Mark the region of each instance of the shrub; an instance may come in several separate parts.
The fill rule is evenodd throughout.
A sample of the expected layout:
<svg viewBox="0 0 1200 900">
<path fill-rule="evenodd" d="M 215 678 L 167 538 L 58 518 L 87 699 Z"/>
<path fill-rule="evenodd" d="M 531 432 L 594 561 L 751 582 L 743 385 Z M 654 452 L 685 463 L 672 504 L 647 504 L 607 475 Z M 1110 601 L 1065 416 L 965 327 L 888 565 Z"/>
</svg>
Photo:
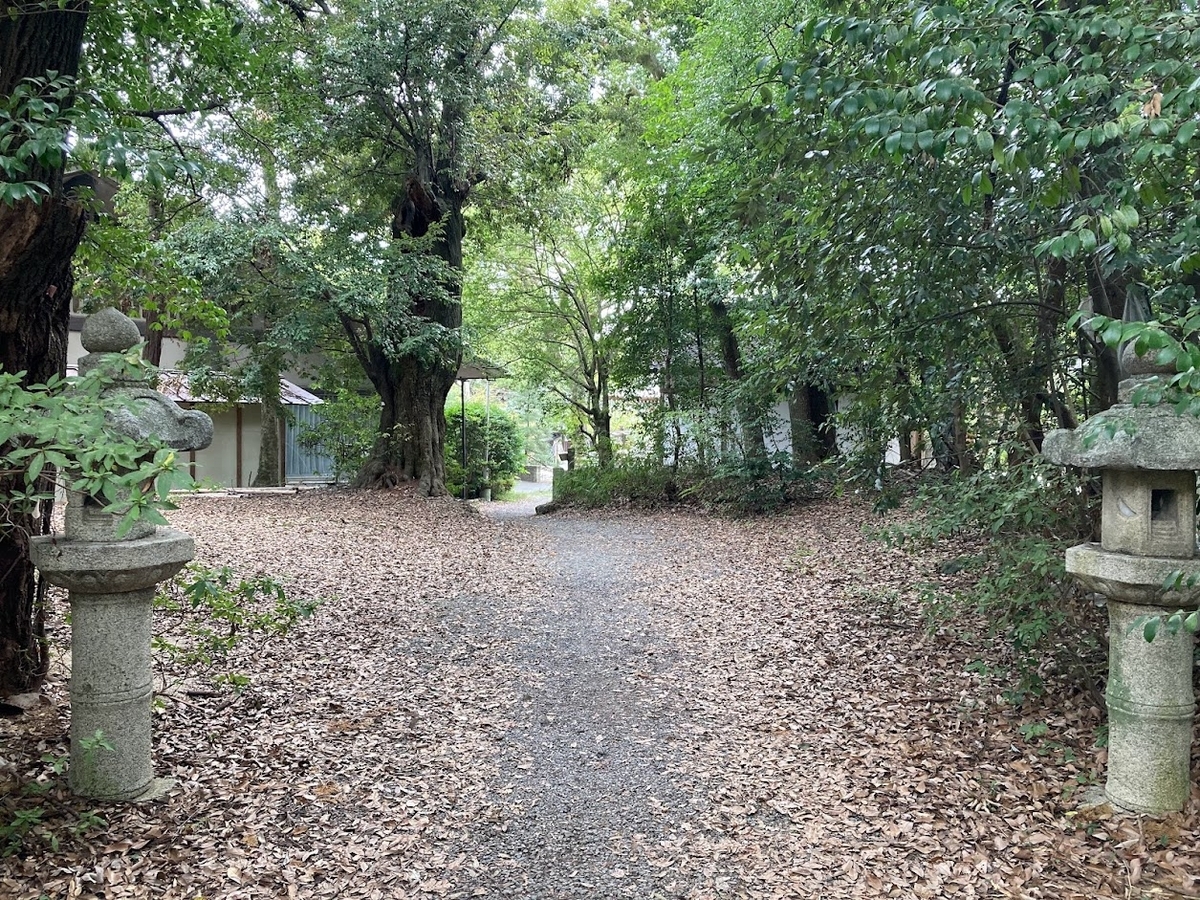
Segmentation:
<svg viewBox="0 0 1200 900">
<path fill-rule="evenodd" d="M 466 406 L 467 464 L 466 476 L 468 497 L 479 497 L 485 484 L 484 475 L 485 449 L 487 453 L 490 485 L 494 493 L 502 493 L 511 489 L 525 465 L 524 439 L 516 419 L 504 409 L 493 405 L 489 412 L 483 403 L 469 401 Z M 447 429 L 444 448 L 447 488 L 452 495 L 462 496 L 464 477 L 462 462 L 462 407 L 456 404 L 446 408 Z"/>
<path fill-rule="evenodd" d="M 108 391 L 119 381 L 148 385 L 153 371 L 139 357 L 137 347 L 124 354 L 107 354 L 103 365 L 70 380 L 53 375 L 45 385 L 21 386 L 24 373 L 0 373 L 0 529 L 9 528 L 53 500 L 55 471 L 69 475 L 68 490 L 99 500 L 104 512 L 122 516 L 117 535 L 122 536 L 140 519 L 159 525 L 167 524 L 159 510 L 174 508 L 168 497 L 170 489 L 192 484 L 179 462 L 179 454 L 152 438 L 136 441 L 113 427 L 111 421 L 127 413 L 128 398 Z"/>
<path fill-rule="evenodd" d="M 679 485 L 671 469 L 648 460 L 617 459 L 609 469 L 603 469 L 593 466 L 578 466 L 571 470 L 556 470 L 553 491 L 554 501 L 562 504 L 587 508 L 595 508 L 616 504 L 631 503 L 656 504 L 677 501 L 680 497 Z"/>
<path fill-rule="evenodd" d="M 1026 456 L 1018 461 L 969 474 L 928 481 L 917 491 L 916 504 L 922 515 L 912 524 L 888 530 L 883 536 L 890 542 L 935 545 L 951 537 L 970 541 L 970 552 L 948 559 L 942 566 L 943 574 L 964 574 L 956 588 L 948 590 L 932 584 L 922 589 L 922 600 L 932 621 L 944 621 L 971 609 L 982 615 L 992 632 L 1005 634 L 1014 652 L 1016 695 L 1040 689 L 1039 661 L 1050 650 L 1058 650 L 1067 664 L 1079 668 L 1089 644 L 1096 647 L 1097 636 L 1087 621 L 1091 617 L 1080 603 L 1081 595 L 1064 574 L 1064 550 L 1089 536 L 1094 526 L 1093 493 L 1078 472 L 1049 465 L 1041 456 Z M 1083 682 L 1091 680 L 1090 672 L 1077 671 Z"/>
<path fill-rule="evenodd" d="M 226 566 L 217 570 L 192 562 L 175 576 L 159 586 L 154 603 L 157 619 L 152 648 L 159 656 L 160 670 L 169 667 L 192 676 L 207 674 L 215 685 L 242 688 L 248 681 L 247 676 L 229 668 L 234 651 L 249 643 L 257 652 L 269 641 L 286 636 L 300 621 L 313 613 L 321 601 L 290 598 L 280 582 L 266 574 L 243 579 Z"/>
<path fill-rule="evenodd" d="M 305 429 L 298 439 L 302 447 L 322 453 L 332 459 L 334 480 L 339 483 L 352 479 L 362 467 L 372 449 L 379 423 L 380 400 L 375 394 L 363 395 L 344 388 L 337 388 L 325 402 L 315 409 L 320 419 L 318 424 Z"/>
<path fill-rule="evenodd" d="M 652 459 L 618 458 L 609 469 L 603 470 L 593 466 L 579 466 L 570 471 L 555 472 L 554 500 L 564 505 L 591 508 L 632 503 L 652 505 L 681 502 L 691 502 L 739 515 L 766 512 L 786 504 L 812 498 L 823 494 L 828 481 L 819 467 L 793 466 L 789 453 L 776 453 L 766 458 L 744 461 L 732 459 L 711 471 L 697 464 L 673 466 L 659 464 Z"/>
<path fill-rule="evenodd" d="M 791 503 L 814 499 L 827 494 L 830 481 L 823 466 L 794 462 L 790 453 L 775 452 L 762 456 L 745 458 L 731 457 L 720 464 L 712 474 L 701 480 L 689 491 L 708 505 L 722 507 L 733 513 L 742 515 L 766 513 Z"/>
</svg>

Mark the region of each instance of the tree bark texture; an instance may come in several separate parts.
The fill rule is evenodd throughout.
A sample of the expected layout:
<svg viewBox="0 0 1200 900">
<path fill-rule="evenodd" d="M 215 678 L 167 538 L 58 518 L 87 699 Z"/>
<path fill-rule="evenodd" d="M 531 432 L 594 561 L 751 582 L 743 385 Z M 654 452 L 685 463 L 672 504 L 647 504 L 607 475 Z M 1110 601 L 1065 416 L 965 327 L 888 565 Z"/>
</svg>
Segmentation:
<svg viewBox="0 0 1200 900">
<path fill-rule="evenodd" d="M 820 457 L 816 435 L 816 426 L 810 396 L 810 387 L 806 384 L 801 383 L 794 386 L 788 399 L 793 461 L 798 464 L 812 464 L 817 462 Z"/>
<path fill-rule="evenodd" d="M 62 169 L 35 168 L 27 177 L 47 184 L 52 194 L 37 204 L 25 200 L 10 206 L 0 205 L 0 369 L 8 373 L 25 372 L 24 384 L 39 383 L 65 370 L 72 282 L 71 259 L 87 224 L 84 209 L 62 196 Z M 35 515 L 14 516 L 0 532 L 0 695 L 32 690 L 45 674 L 47 661 L 39 586 L 28 552 L 29 536 L 49 531 L 49 503 Z M 69 78 L 77 74 L 89 4 L 76 2 L 59 9 L 38 10 L 0 19 L 0 92 L 7 96 L 26 78 L 45 77 L 51 70 Z M 7 495 L 22 478 L 0 478 L 0 496 Z"/>
<path fill-rule="evenodd" d="M 446 397 L 453 385 L 455 372 L 435 371 L 411 357 L 395 361 L 379 358 L 368 373 L 381 399 L 380 421 L 375 443 L 370 457 L 354 483 L 356 487 L 381 488 L 394 487 L 405 481 L 416 481 L 420 496 L 446 495 L 445 481 L 444 443 L 446 430 L 444 407 Z"/>
<path fill-rule="evenodd" d="M 259 381 L 261 429 L 258 466 L 251 487 L 283 486 L 285 480 L 281 465 L 280 439 L 281 403 L 280 376 L 283 362 L 281 353 L 275 349 L 259 350 Z"/>
<path fill-rule="evenodd" d="M 745 447 L 745 454 L 748 459 L 766 459 L 766 447 L 761 418 L 754 402 L 744 395 L 744 385 L 739 384 L 743 379 L 741 350 L 726 303 L 713 299 L 708 303 L 721 346 L 723 368 L 727 377 L 735 386 L 736 407 Z"/>
<path fill-rule="evenodd" d="M 415 479 L 420 496 L 442 496 L 446 494 L 444 452 L 446 425 L 443 407 L 456 379 L 461 353 L 447 359 L 409 353 L 389 358 L 377 344 L 372 344 L 358 354 L 382 401 L 380 424 L 373 451 L 353 484 L 357 487 L 389 487 Z M 404 193 L 394 201 L 393 238 L 422 237 L 436 224 L 440 229 L 430 251 L 444 261 L 452 274 L 462 271 L 463 212 L 468 186 L 453 182 L 448 171 L 438 175 L 434 185 L 424 184 L 417 175 L 410 177 Z M 459 283 L 456 278 L 447 283 L 442 297 L 436 291 L 417 298 L 408 312 L 412 317 L 449 330 L 459 330 L 462 320 Z"/>
</svg>

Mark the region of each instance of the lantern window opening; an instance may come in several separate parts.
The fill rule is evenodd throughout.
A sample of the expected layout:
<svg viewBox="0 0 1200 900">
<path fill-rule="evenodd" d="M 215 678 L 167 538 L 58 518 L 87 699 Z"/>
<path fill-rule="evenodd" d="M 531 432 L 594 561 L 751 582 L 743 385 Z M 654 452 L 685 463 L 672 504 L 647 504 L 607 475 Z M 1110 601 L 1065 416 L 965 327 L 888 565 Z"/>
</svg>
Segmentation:
<svg viewBox="0 0 1200 900">
<path fill-rule="evenodd" d="M 1151 519 L 1157 526 L 1174 528 L 1178 523 L 1178 494 L 1175 490 L 1163 489 L 1151 489 Z"/>
</svg>

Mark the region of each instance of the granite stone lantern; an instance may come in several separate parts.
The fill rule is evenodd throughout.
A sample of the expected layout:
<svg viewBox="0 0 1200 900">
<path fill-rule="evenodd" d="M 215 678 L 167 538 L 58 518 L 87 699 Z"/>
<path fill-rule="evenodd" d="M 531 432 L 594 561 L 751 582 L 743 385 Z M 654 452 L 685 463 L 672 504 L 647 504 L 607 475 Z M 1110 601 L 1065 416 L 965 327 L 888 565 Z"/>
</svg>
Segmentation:
<svg viewBox="0 0 1200 900">
<path fill-rule="evenodd" d="M 1042 454 L 1054 464 L 1099 469 L 1102 476 L 1101 541 L 1068 548 L 1065 568 L 1087 588 L 1106 597 L 1109 616 L 1109 675 L 1106 694 L 1109 723 L 1106 799 L 1117 808 L 1154 815 L 1182 810 L 1190 793 L 1190 758 L 1195 707 L 1192 683 L 1194 636 L 1184 628 L 1173 634 L 1161 627 L 1152 642 L 1145 639 L 1143 622 L 1200 604 L 1200 589 L 1171 576 L 1200 571 L 1196 542 L 1197 471 L 1200 467 L 1200 418 L 1177 415 L 1169 404 L 1134 404 L 1133 391 L 1158 376 L 1174 370 L 1158 370 L 1149 357 L 1136 357 L 1128 346 L 1121 361 L 1130 377 L 1120 383 L 1118 403 L 1075 430 L 1057 430 L 1046 436 Z"/>
<path fill-rule="evenodd" d="M 100 800 L 124 800 L 151 797 L 163 787 L 153 777 L 151 758 L 151 701 L 152 697 L 151 640 L 152 604 L 156 585 L 179 571 L 195 554 L 193 538 L 180 531 L 139 521 L 124 537 L 116 537 L 120 517 L 102 512 L 103 504 L 90 497 L 71 494 L 65 512 L 65 533 L 32 538 L 31 557 L 46 581 L 68 589 L 71 612 L 72 652 L 70 687 L 71 712 L 69 781 L 74 794 Z M 135 440 L 153 437 L 176 450 L 203 449 L 212 441 L 212 420 L 203 413 L 182 410 L 147 382 L 121 380 L 117 376 L 104 393 L 120 401 L 121 411 L 109 416 L 109 427 Z M 104 353 L 125 353 L 141 339 L 136 324 L 115 309 L 105 309 L 87 318 L 81 338 L 88 355 L 79 362 L 81 373 L 104 365 Z M 100 732 L 111 751 L 91 740 Z"/>
</svg>

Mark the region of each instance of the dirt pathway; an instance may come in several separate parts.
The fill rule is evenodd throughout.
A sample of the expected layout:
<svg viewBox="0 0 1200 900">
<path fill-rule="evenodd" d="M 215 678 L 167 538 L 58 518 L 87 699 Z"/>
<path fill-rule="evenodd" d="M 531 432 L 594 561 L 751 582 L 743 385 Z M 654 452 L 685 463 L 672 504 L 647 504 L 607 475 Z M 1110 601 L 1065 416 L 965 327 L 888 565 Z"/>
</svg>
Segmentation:
<svg viewBox="0 0 1200 900">
<path fill-rule="evenodd" d="M 488 610 L 514 648 L 517 703 L 510 732 L 501 746 L 496 788 L 504 797 L 504 818 L 472 846 L 488 875 L 478 887 L 504 897 L 551 898 L 666 897 L 664 884 L 642 865 L 640 848 L 673 838 L 687 815 L 688 798 L 671 774 L 680 764 L 679 744 L 686 741 L 682 698 L 662 681 L 680 667 L 680 654 L 655 626 L 653 609 L 642 594 L 651 585 L 642 574 L 650 557 L 663 552 L 665 540 L 655 527 L 625 522 L 621 528 L 602 521 L 561 516 L 528 518 L 528 508 L 493 503 L 491 513 L 543 548 L 537 562 L 549 591 L 535 603 L 527 597 L 496 598 Z"/>
<path fill-rule="evenodd" d="M 0 861 L 0 897 L 16 900 L 159 900 L 529 898 L 533 900 L 849 900 L 853 898 L 996 898 L 1195 897 L 1200 865 L 1199 795 L 1188 814 L 1160 822 L 1079 818 L 1077 795 L 1104 775 L 1095 740 L 1102 714 L 1089 697 L 1058 688 L 1018 709 L 1000 698 L 1004 645 L 961 630 L 925 631 L 917 610 L 917 585 L 937 577 L 937 562 L 864 540 L 871 513 L 856 503 L 830 502 L 770 518 L 735 523 L 688 510 L 530 516 L 534 501 L 476 510 L 451 501 L 419 501 L 404 495 L 317 491 L 297 496 L 188 500 L 171 520 L 195 536 L 202 561 L 247 575 L 276 574 L 294 596 L 327 599 L 288 637 L 249 642 L 206 673 L 160 659 L 153 762 L 178 785 L 163 803 L 92 805 L 70 798 L 52 767 L 64 754 L 69 708 L 61 674 L 46 687 L 44 705 L 22 721 L 0 721 L 0 836 L 19 810 L 36 811 L 36 823 Z M 54 653 L 66 659 L 65 608 L 52 597 Z M 204 689 L 203 679 L 227 671 L 248 679 L 246 690 Z"/>
</svg>

